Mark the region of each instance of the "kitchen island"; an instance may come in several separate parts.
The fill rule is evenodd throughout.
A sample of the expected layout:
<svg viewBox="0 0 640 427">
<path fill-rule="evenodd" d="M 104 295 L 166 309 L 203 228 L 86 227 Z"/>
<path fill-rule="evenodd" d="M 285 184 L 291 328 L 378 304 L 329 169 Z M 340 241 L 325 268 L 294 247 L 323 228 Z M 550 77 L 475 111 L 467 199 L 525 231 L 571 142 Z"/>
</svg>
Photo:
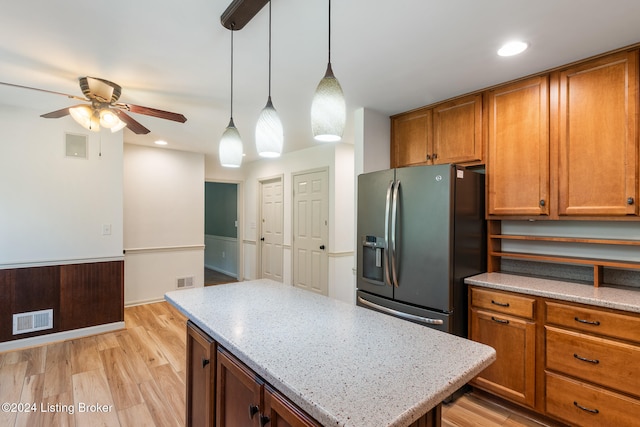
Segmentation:
<svg viewBox="0 0 640 427">
<path fill-rule="evenodd" d="M 429 412 L 439 415 L 440 403 L 495 360 L 495 352 L 491 347 L 293 287 L 265 279 L 171 292 L 165 295 L 166 299 L 186 316 L 190 322 L 211 338 L 218 346 L 236 358 L 264 381 L 320 424 L 326 426 L 409 426 Z"/>
</svg>

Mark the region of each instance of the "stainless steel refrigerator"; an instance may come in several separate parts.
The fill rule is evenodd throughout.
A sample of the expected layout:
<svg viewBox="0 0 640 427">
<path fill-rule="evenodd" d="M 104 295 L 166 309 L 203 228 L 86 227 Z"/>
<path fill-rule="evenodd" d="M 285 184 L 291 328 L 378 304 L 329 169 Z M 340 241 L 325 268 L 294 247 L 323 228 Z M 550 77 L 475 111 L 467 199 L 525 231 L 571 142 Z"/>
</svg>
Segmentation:
<svg viewBox="0 0 640 427">
<path fill-rule="evenodd" d="M 467 288 L 463 278 L 486 271 L 486 223 L 484 219 L 484 174 L 457 166 L 443 165 L 407 167 L 358 175 L 357 236 L 357 304 L 447 332 L 467 337 Z"/>
</svg>

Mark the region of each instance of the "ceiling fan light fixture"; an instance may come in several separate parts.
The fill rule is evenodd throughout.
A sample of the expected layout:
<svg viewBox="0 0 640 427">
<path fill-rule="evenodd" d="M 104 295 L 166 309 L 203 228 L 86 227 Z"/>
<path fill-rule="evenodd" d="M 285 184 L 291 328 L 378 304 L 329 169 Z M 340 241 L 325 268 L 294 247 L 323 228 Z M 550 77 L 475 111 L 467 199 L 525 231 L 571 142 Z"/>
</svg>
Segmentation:
<svg viewBox="0 0 640 427">
<path fill-rule="evenodd" d="M 229 125 L 224 131 L 220 141 L 218 155 L 221 166 L 226 167 L 237 168 L 241 166 L 243 154 L 243 144 L 239 132 L 234 124 L 233 119 L 230 119 Z"/>
<path fill-rule="evenodd" d="M 99 110 L 100 125 L 106 128 L 111 129 L 116 126 L 120 125 L 122 122 L 116 114 L 108 108 L 103 108 Z"/>
<path fill-rule="evenodd" d="M 86 129 L 96 132 L 100 132 L 100 119 L 88 105 L 83 105 L 75 107 L 69 108 L 69 112 L 73 119 L 82 126 Z"/>
</svg>

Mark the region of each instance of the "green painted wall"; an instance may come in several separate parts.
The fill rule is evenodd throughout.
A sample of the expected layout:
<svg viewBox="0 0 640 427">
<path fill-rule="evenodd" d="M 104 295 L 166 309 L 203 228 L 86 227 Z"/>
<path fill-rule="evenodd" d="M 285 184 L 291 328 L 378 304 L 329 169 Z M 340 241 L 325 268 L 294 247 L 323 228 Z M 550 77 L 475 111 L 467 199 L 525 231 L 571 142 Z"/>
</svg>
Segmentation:
<svg viewBox="0 0 640 427">
<path fill-rule="evenodd" d="M 226 237 L 237 238 L 237 229 L 235 225 L 237 218 L 237 184 L 205 182 L 205 234 Z"/>
</svg>

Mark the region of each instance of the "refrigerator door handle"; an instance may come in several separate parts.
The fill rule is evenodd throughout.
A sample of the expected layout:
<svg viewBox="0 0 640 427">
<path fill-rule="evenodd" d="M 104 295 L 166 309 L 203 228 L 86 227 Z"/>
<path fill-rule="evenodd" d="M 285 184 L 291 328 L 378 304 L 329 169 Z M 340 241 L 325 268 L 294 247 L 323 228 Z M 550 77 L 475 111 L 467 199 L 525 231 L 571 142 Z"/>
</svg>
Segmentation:
<svg viewBox="0 0 640 427">
<path fill-rule="evenodd" d="M 395 186 L 393 190 L 393 195 L 391 219 L 391 255 L 391 265 L 393 284 L 397 288 L 399 285 L 397 274 L 397 257 L 396 253 L 397 247 L 397 232 L 396 228 L 398 209 L 398 201 L 400 185 L 400 181 L 397 181 Z"/>
<path fill-rule="evenodd" d="M 385 313 L 406 319 L 415 321 L 426 324 L 435 325 L 441 325 L 445 322 L 440 319 L 433 319 L 415 315 L 388 308 L 364 299 L 360 296 L 358 296 L 358 301 L 362 304 Z"/>
<path fill-rule="evenodd" d="M 384 259 L 384 264 L 383 268 L 385 277 L 385 285 L 393 286 L 392 285 L 390 274 L 389 245 L 389 220 L 391 205 L 391 201 L 392 193 L 394 185 L 394 181 L 390 181 L 386 194 L 385 217 L 385 232 L 384 239 L 385 237 Z"/>
</svg>

